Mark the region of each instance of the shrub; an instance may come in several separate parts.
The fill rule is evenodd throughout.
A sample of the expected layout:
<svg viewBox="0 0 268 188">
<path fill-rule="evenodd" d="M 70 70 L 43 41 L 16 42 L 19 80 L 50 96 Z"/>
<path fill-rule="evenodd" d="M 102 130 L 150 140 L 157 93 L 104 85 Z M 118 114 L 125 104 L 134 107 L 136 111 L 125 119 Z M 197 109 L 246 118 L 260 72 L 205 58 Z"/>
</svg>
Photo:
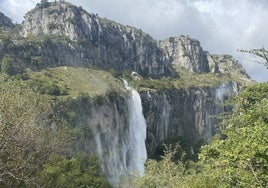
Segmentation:
<svg viewBox="0 0 268 188">
<path fill-rule="evenodd" d="M 1 68 L 1 70 L 2 72 L 7 74 L 11 76 L 14 76 L 15 75 L 23 72 L 23 69 L 16 64 L 15 60 L 13 58 L 6 56 L 2 59 Z"/>
<path fill-rule="evenodd" d="M 91 187 L 108 188 L 112 186 L 108 182 L 104 177 L 104 176 L 101 172 L 101 170 L 98 158 L 94 156 L 90 156 L 83 153 L 69 159 L 64 156 L 54 155 L 51 156 L 49 162 L 45 164 L 44 169 L 42 173 L 42 177 L 45 187 Z"/>
</svg>

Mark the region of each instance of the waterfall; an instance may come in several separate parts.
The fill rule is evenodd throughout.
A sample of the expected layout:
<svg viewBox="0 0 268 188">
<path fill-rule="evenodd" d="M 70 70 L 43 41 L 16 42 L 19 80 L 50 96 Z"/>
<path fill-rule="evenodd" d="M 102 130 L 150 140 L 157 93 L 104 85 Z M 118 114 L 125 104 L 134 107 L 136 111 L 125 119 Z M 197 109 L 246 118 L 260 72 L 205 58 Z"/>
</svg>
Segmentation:
<svg viewBox="0 0 268 188">
<path fill-rule="evenodd" d="M 233 95 L 237 95 L 240 89 L 240 88 L 237 83 L 233 82 L 228 82 L 230 83 L 223 84 L 219 86 L 216 90 L 216 100 L 218 100 L 218 102 L 223 102 L 228 98 Z"/>
<path fill-rule="evenodd" d="M 144 164 L 147 158 L 147 154 L 145 142 L 146 136 L 146 124 L 145 119 L 142 113 L 142 108 L 141 99 L 139 93 L 135 90 L 129 87 L 128 86 L 125 81 L 124 81 L 126 89 L 128 89 L 131 93 L 131 94 L 127 102 L 128 103 L 129 119 L 129 141 L 128 166 L 128 174 L 133 174 L 143 175 L 144 173 Z"/>
<path fill-rule="evenodd" d="M 128 85 L 127 81 L 123 80 L 125 88 L 129 91 L 129 95 L 126 102 L 126 106 L 121 108 L 126 110 L 118 112 L 118 103 L 114 103 L 113 108 L 111 105 L 107 106 L 103 105 L 96 109 L 95 114 L 99 114 L 91 119 L 92 124 L 97 125 L 92 127 L 93 135 L 93 146 L 92 150 L 99 155 L 103 172 L 106 174 L 109 181 L 114 187 L 120 187 L 120 182 L 129 176 L 142 176 L 144 173 L 144 167 L 147 157 L 147 152 L 145 143 L 146 137 L 146 122 L 142 112 L 142 108 L 141 99 L 139 93 Z"/>
<path fill-rule="evenodd" d="M 229 84 L 223 84 L 219 86 L 216 90 L 216 99 L 220 102 L 224 102 L 226 99 L 227 98 L 229 97 L 231 90 L 232 89 Z"/>
<path fill-rule="evenodd" d="M 168 129 L 170 118 L 169 120 L 170 116 L 171 107 L 167 99 L 167 98 L 166 94 L 163 94 L 163 103 L 162 108 L 161 121 L 160 121 L 161 123 L 159 129 L 160 129 L 159 134 L 160 138 L 158 139 L 163 140 L 168 136 Z"/>
</svg>

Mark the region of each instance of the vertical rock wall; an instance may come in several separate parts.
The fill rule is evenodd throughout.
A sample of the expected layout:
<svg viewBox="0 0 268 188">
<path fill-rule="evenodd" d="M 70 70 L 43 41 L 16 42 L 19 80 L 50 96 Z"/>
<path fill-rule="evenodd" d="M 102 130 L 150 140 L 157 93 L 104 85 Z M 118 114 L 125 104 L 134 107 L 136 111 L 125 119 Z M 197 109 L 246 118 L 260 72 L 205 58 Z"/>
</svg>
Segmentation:
<svg viewBox="0 0 268 188">
<path fill-rule="evenodd" d="M 223 102 L 230 97 L 237 94 L 239 87 L 236 83 L 231 82 L 214 88 L 194 88 L 168 91 L 164 93 L 159 92 L 151 93 L 151 98 L 148 98 L 146 93 L 142 93 L 144 115 L 147 121 L 147 144 L 148 154 L 152 156 L 154 153 L 157 146 L 163 141 L 168 138 L 184 137 L 191 141 L 192 145 L 199 143 L 201 141 L 208 143 L 212 137 L 217 132 L 219 120 L 219 114 L 229 110 L 223 106 Z"/>
</svg>

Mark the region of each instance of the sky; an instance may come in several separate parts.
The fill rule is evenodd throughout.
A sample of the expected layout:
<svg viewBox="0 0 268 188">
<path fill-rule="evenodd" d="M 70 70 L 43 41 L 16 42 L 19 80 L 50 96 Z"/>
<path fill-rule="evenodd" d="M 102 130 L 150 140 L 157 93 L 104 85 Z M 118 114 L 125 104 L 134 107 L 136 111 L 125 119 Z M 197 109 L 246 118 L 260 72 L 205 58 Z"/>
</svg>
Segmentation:
<svg viewBox="0 0 268 188">
<path fill-rule="evenodd" d="M 253 62 L 256 60 L 254 56 L 238 52 L 237 49 L 243 49 L 264 48 L 268 49 L 268 0 L 67 0 L 77 6 L 81 6 L 90 13 L 94 13 L 125 25 L 133 26 L 138 28 L 149 34 L 153 37 L 158 40 L 164 39 L 173 36 L 188 35 L 192 38 L 199 40 L 204 50 L 208 51 L 213 54 L 228 54 L 232 55 L 241 62 L 243 66 L 252 79 L 259 81 L 268 81 L 268 71 L 264 66 Z M 0 0 L 0 11 L 7 15 L 16 23 L 21 23 L 26 12 L 32 9 L 41 0 Z"/>
</svg>

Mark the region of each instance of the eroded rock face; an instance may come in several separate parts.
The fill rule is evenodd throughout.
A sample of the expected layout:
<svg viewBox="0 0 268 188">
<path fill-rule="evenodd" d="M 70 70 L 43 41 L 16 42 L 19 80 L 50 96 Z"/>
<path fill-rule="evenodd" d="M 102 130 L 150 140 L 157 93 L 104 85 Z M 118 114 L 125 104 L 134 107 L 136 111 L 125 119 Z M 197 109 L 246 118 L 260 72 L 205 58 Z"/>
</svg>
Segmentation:
<svg viewBox="0 0 268 188">
<path fill-rule="evenodd" d="M 7 17 L 2 13 L 0 11 L 0 27 L 2 27 L 6 29 L 10 29 L 14 27 L 14 25 L 11 20 L 11 19 Z"/>
<path fill-rule="evenodd" d="M 210 139 L 215 135 L 218 130 L 218 124 L 220 121 L 219 117 L 221 113 L 232 110 L 223 106 L 224 101 L 234 95 L 237 95 L 241 87 L 234 82 L 230 82 L 225 84 L 210 88 L 211 87 L 196 88 L 176 90 L 168 91 L 164 93 L 160 92 L 150 93 L 151 98 L 148 98 L 146 93 L 142 93 L 144 115 L 146 119 L 148 128 L 147 129 L 147 151 L 151 157 L 154 153 L 156 148 L 167 138 L 176 138 L 181 137 L 189 139 L 189 145 L 193 146 L 201 142 L 209 143 Z"/>
<path fill-rule="evenodd" d="M 66 41 L 66 45 L 52 44 L 52 47 L 48 46 L 43 52 L 39 50 L 34 56 L 42 56 L 46 55 L 49 60 L 54 59 L 57 61 L 50 61 L 50 66 L 67 65 L 92 65 L 107 69 L 114 69 L 117 71 L 127 70 L 134 71 L 143 76 L 169 76 L 173 71 L 172 64 L 176 67 L 182 67 L 187 71 L 197 73 L 206 73 L 210 72 L 219 73 L 225 73 L 231 70 L 240 76 L 242 75 L 248 78 L 242 66 L 229 56 L 224 56 L 211 55 L 207 52 L 203 50 L 198 40 L 192 39 L 187 36 L 173 37 L 158 42 L 150 36 L 138 29 L 129 26 L 125 26 L 94 14 L 90 14 L 81 7 L 77 7 L 69 3 L 63 2 L 47 2 L 39 4 L 32 10 L 26 14 L 25 20 L 22 24 L 20 34 L 25 37 L 34 35 L 38 37 L 44 35 L 56 37 L 60 37 Z"/>
<path fill-rule="evenodd" d="M 245 70 L 239 62 L 229 55 L 216 55 L 210 54 L 203 50 L 198 40 L 192 39 L 187 36 L 182 36 L 178 37 L 171 37 L 167 39 L 158 42 L 159 47 L 164 50 L 166 56 L 171 62 L 175 66 L 184 68 L 186 71 L 198 73 L 207 73 L 209 72 L 226 74 L 226 73 L 241 77 L 245 79 L 250 79 Z"/>
<path fill-rule="evenodd" d="M 21 34 L 25 37 L 32 35 L 38 36 L 44 34 L 64 37 L 65 35 L 74 42 L 81 44 L 79 45 L 72 45 L 72 49 L 77 49 L 82 48 L 82 53 L 76 52 L 72 55 L 79 57 L 75 63 L 86 62 L 95 65 L 107 68 L 112 68 L 119 71 L 126 70 L 131 70 L 143 75 L 157 76 L 166 75 L 170 72 L 168 71 L 169 61 L 165 56 L 161 49 L 158 48 L 156 41 L 142 31 L 132 27 L 124 26 L 93 14 L 88 13 L 80 7 L 73 6 L 69 3 L 61 2 L 38 4 L 36 8 L 26 14 L 25 19 L 22 25 Z"/>
<path fill-rule="evenodd" d="M 245 70 L 240 63 L 231 56 L 229 55 L 215 55 L 207 53 L 208 61 L 212 72 L 219 73 L 227 74 L 227 73 L 240 77 L 240 78 L 249 79 L 249 77 Z"/>
<path fill-rule="evenodd" d="M 206 52 L 204 52 L 201 46 L 199 41 L 192 39 L 187 36 L 181 36 L 179 37 L 171 37 L 162 41 L 159 42 L 159 47 L 163 49 L 165 52 L 167 56 L 175 66 L 182 67 L 191 72 L 201 73 L 205 73 L 209 72 L 209 66 Z"/>
</svg>

